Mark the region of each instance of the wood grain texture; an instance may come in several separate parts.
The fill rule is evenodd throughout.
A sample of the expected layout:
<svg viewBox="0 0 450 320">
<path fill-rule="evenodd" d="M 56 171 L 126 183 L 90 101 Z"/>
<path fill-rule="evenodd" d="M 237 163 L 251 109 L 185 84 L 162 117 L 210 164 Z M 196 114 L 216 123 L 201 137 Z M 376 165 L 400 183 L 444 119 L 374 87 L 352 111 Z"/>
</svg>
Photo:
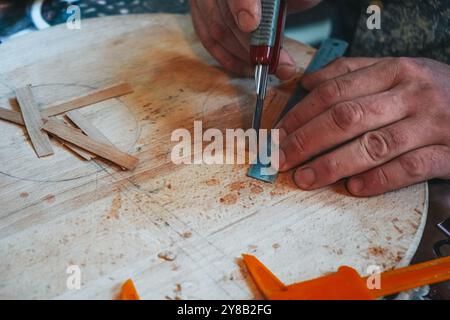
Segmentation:
<svg viewBox="0 0 450 320">
<path fill-rule="evenodd" d="M 317 191 L 304 192 L 297 189 L 291 178 L 292 172 L 282 174 L 273 186 L 246 177 L 247 166 L 217 165 L 173 165 L 169 154 L 176 143 L 171 141 L 172 131 L 181 128 L 192 130 L 194 120 L 202 120 L 204 129 L 250 128 L 255 103 L 254 80 L 237 78 L 224 72 L 204 49 L 193 31 L 189 16 L 138 15 L 83 20 L 83 28 L 75 32 L 62 25 L 15 39 L 0 45 L 0 105 L 5 106 L 14 94 L 10 89 L 33 83 L 36 100 L 43 106 L 88 92 L 102 80 L 128 81 L 136 91 L 132 94 L 84 108 L 79 111 L 117 147 L 139 157 L 141 164 L 133 171 L 123 171 L 98 159 L 88 162 L 78 159 L 62 148 L 55 146 L 55 156 L 38 160 L 26 142 L 26 134 L 14 124 L 0 122 L 0 256 L 9 258 L 0 260 L 0 298 L 57 298 L 110 299 L 116 297 L 124 280 L 132 278 L 142 299 L 246 299 L 259 297 L 239 258 L 242 253 L 253 253 L 287 284 L 319 276 L 347 263 L 365 275 L 369 265 L 379 265 L 385 270 L 409 263 L 420 239 L 426 217 L 427 192 L 426 184 L 420 184 L 378 197 L 358 199 L 350 197 L 341 184 Z M 271 78 L 270 89 L 273 102 L 267 104 L 265 117 L 268 128 L 290 93 L 288 88 Z M 288 40 L 285 45 L 301 69 L 305 68 L 314 53 L 314 49 Z M 66 268 L 77 264 L 82 272 L 82 290 L 68 290 Z"/>
<path fill-rule="evenodd" d="M 135 169 L 139 161 L 138 158 L 134 157 L 122 152 L 109 144 L 107 144 L 97 141 L 66 125 L 57 121 L 48 119 L 45 122 L 42 128 L 46 131 L 60 138 L 61 139 L 88 151 L 130 170 Z"/>
<path fill-rule="evenodd" d="M 31 86 L 27 86 L 16 90 L 16 97 L 22 112 L 22 117 L 26 128 L 31 140 L 33 146 L 38 156 L 39 157 L 43 157 L 48 156 L 53 154 L 53 150 L 48 136 L 42 129 L 43 124 L 39 108 L 36 103 L 31 90 Z"/>
</svg>

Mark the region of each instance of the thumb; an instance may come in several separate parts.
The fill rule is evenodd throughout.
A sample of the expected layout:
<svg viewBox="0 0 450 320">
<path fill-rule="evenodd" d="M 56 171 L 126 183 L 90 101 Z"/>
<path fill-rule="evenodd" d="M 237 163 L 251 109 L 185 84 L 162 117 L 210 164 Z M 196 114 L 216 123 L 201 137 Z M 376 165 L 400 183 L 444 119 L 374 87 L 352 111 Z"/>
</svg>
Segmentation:
<svg viewBox="0 0 450 320">
<path fill-rule="evenodd" d="M 261 17 L 261 0 L 228 0 L 228 5 L 231 12 L 234 17 L 236 23 L 241 31 L 248 33 L 254 31 L 259 25 Z M 220 0 L 218 1 L 224 1 Z"/>
</svg>

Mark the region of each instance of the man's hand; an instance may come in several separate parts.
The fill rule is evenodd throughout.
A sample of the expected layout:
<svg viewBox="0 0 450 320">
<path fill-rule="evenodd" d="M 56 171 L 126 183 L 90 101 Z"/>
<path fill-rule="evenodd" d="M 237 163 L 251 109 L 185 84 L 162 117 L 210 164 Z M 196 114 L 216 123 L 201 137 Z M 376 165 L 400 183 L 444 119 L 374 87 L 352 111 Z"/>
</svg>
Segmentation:
<svg viewBox="0 0 450 320">
<path fill-rule="evenodd" d="M 254 71 L 250 63 L 249 45 L 250 33 L 256 29 L 260 23 L 261 13 L 261 0 L 190 0 L 191 13 L 194 26 L 197 33 L 203 44 L 213 57 L 217 59 L 227 70 L 240 75 L 251 76 Z M 276 74 L 280 79 L 285 80 L 291 78 L 296 73 L 296 67 L 294 61 L 285 50 L 282 50 L 278 69 Z M 289 8 L 296 11 L 308 8 L 320 2 L 320 0 L 290 0 L 288 4 Z"/>
<path fill-rule="evenodd" d="M 280 122 L 280 169 L 284 171 L 299 166 L 294 175 L 295 182 L 300 188 L 308 190 L 324 187 L 348 177 L 347 188 L 352 194 L 358 196 L 369 196 L 376 195 L 433 178 L 450 179 L 450 66 L 429 59 L 397 58 L 371 59 L 360 58 L 341 58 L 320 71 L 303 77 L 302 85 L 312 92 Z"/>
</svg>

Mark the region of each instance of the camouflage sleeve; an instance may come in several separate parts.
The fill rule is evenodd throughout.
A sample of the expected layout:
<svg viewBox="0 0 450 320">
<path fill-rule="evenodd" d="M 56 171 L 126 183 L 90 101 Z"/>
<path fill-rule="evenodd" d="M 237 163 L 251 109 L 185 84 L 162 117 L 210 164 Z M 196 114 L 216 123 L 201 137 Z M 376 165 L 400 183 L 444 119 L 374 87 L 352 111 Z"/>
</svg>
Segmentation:
<svg viewBox="0 0 450 320">
<path fill-rule="evenodd" d="M 354 36 L 350 53 L 351 56 L 370 56 L 374 57 L 393 56 L 426 57 L 450 64 L 450 0 L 395 0 L 373 1 L 362 0 L 364 3 Z M 369 16 L 366 11 L 370 4 L 378 4 L 381 9 L 381 30 L 369 30 L 367 26 L 367 20 Z"/>
</svg>

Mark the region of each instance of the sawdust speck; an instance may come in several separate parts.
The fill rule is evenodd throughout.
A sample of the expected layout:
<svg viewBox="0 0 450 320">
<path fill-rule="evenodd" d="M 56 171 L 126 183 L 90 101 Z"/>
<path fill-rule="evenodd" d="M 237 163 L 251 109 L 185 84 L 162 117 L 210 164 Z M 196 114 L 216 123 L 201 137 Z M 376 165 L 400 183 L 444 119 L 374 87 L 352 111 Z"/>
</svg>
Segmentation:
<svg viewBox="0 0 450 320">
<path fill-rule="evenodd" d="M 235 194 L 234 194 L 231 193 L 224 196 L 219 199 L 220 203 L 227 205 L 232 205 L 236 203 L 238 199 L 238 196 Z"/>
<path fill-rule="evenodd" d="M 112 203 L 110 210 L 106 216 L 107 219 L 113 218 L 115 219 L 119 219 L 119 210 L 121 209 L 122 205 L 121 195 L 119 194 L 117 194 L 113 200 Z"/>
<path fill-rule="evenodd" d="M 193 232 L 187 231 L 183 233 L 182 236 L 183 238 L 187 239 L 192 237 L 192 233 Z"/>
<path fill-rule="evenodd" d="M 54 203 L 56 198 L 55 196 L 50 194 L 50 195 L 45 196 L 43 199 L 45 201 L 50 204 Z"/>
<path fill-rule="evenodd" d="M 229 187 L 230 191 L 239 191 L 243 189 L 245 189 L 245 183 L 243 182 L 237 181 L 239 182 L 235 182 L 231 183 Z"/>
<path fill-rule="evenodd" d="M 379 247 L 370 247 L 368 250 L 371 255 L 378 256 L 384 256 L 389 251 L 385 248 Z"/>
<path fill-rule="evenodd" d="M 176 259 L 176 255 L 173 252 L 169 251 L 163 251 L 158 254 L 158 258 L 159 258 L 166 261 L 174 261 Z"/>
<path fill-rule="evenodd" d="M 250 191 L 252 192 L 250 193 L 257 195 L 262 193 L 263 192 L 263 188 L 259 186 L 253 186 Z"/>
<path fill-rule="evenodd" d="M 214 178 L 207 180 L 205 183 L 209 186 L 215 186 L 219 184 L 219 180 L 215 178 Z"/>
</svg>

